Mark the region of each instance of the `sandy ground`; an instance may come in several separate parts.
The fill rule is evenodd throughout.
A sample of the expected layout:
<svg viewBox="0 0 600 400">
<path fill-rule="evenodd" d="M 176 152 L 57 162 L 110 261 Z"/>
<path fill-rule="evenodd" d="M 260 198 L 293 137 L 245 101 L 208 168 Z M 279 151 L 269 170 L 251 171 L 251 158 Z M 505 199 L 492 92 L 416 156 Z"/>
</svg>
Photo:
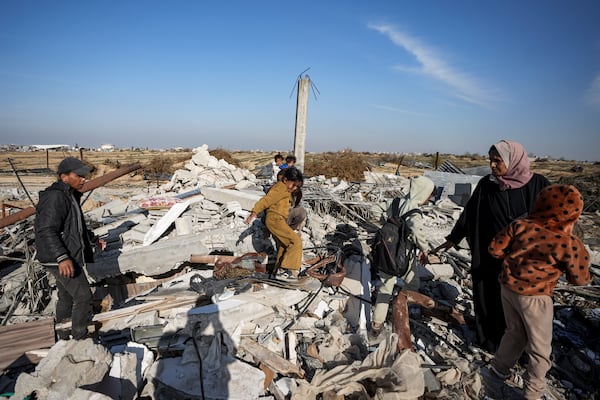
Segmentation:
<svg viewBox="0 0 600 400">
<path fill-rule="evenodd" d="M 159 157 L 169 157 L 181 166 L 191 158 L 192 152 L 171 151 L 165 152 L 154 150 L 122 150 L 113 152 L 86 151 L 69 153 L 60 151 L 18 152 L 0 152 L 0 201 L 7 201 L 14 205 L 25 207 L 31 205 L 27 199 L 14 201 L 10 191 L 21 186 L 10 165 L 9 158 L 17 170 L 23 184 L 33 199 L 37 201 L 37 194 L 57 178 L 52 172 L 63 158 L 69 156 L 81 157 L 96 167 L 95 176 L 100 176 L 115 169 L 117 165 L 125 165 L 140 162 L 145 168 Z M 583 192 L 586 204 L 599 203 L 600 191 L 600 164 L 579 164 L 575 161 L 554 161 L 532 162 L 532 169 L 536 172 L 544 175 L 553 183 L 573 183 Z M 161 181 L 144 180 L 143 171 L 139 171 L 125 175 L 111 182 L 104 187 L 96 189 L 96 193 L 113 198 L 128 196 L 161 184 Z M 230 152 L 240 163 L 242 167 L 254 172 L 258 168 L 271 163 L 274 152 L 238 152 Z M 584 239 L 595 246 L 600 246 L 600 215 L 596 212 L 585 215 L 581 224 L 584 229 Z M 486 159 L 454 156 L 443 156 L 440 160 L 448 159 L 459 168 L 486 165 Z M 376 172 L 394 173 L 397 167 L 396 163 L 374 163 L 372 170 Z M 423 174 L 423 169 L 403 166 L 399 168 L 401 176 L 413 176 Z M 431 163 L 431 157 L 419 157 L 411 156 L 404 159 L 405 163 L 418 161 Z M 367 154 L 368 160 L 376 160 L 377 154 Z M 86 206 L 93 207 L 93 203 Z"/>
</svg>

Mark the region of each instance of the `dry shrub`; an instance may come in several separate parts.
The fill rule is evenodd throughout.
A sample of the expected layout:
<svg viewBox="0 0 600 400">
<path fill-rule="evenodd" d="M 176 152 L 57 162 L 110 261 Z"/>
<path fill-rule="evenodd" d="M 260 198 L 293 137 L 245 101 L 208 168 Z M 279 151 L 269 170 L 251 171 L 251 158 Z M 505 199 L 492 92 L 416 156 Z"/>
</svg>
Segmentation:
<svg viewBox="0 0 600 400">
<path fill-rule="evenodd" d="M 574 185 L 580 192 L 584 200 L 584 211 L 589 212 L 596 212 L 600 211 L 600 178 L 597 174 L 591 173 L 593 174 L 586 173 L 588 174 L 580 174 L 573 176 L 561 176 L 556 183 L 566 185 Z"/>
<path fill-rule="evenodd" d="M 121 163 L 120 160 L 116 159 L 116 160 L 110 158 L 106 158 L 104 161 L 104 165 L 108 166 L 110 168 L 118 169 L 121 167 Z"/>
<path fill-rule="evenodd" d="M 147 164 L 143 165 L 143 171 L 145 175 L 169 175 L 173 173 L 175 169 L 174 166 L 175 160 L 174 162 L 173 158 L 167 155 L 155 155 Z"/>
<path fill-rule="evenodd" d="M 209 154 L 218 159 L 222 159 L 229 163 L 229 164 L 233 165 L 237 167 L 241 167 L 240 161 L 234 157 L 232 155 L 230 152 L 221 148 L 218 148 L 213 150 L 209 150 Z"/>
<path fill-rule="evenodd" d="M 339 152 L 333 153 L 332 152 L 306 155 L 304 171 L 307 176 L 323 175 L 326 177 L 337 177 L 349 181 L 360 181 L 364 180 L 364 173 L 368 168 L 368 164 L 363 154 L 347 149 Z"/>
</svg>

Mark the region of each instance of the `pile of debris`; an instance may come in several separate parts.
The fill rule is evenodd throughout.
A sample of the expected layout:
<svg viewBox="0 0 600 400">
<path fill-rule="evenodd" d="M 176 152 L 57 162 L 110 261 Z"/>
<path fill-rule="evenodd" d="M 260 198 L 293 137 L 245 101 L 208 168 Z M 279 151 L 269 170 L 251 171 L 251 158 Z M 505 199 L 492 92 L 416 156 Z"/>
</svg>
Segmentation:
<svg viewBox="0 0 600 400">
<path fill-rule="evenodd" d="M 438 398 L 450 399 L 481 398 L 484 394 L 480 369 L 492 356 L 474 344 L 472 290 L 469 276 L 470 256 L 467 250 L 444 252 L 437 262 L 419 267 L 422 298 L 417 295 L 409 309 L 412 350 L 398 351 L 399 336 L 393 329 L 385 329 L 378 344 L 369 343 L 367 337 L 374 287 L 368 255 L 368 243 L 391 199 L 407 191 L 408 178 L 365 172 L 365 182 L 351 183 L 333 178 L 313 177 L 305 181 L 302 204 L 309 215 L 301 234 L 304 247 L 304 269 L 312 272 L 297 280 L 276 279 L 268 274 L 275 256 L 275 244 L 260 219 L 249 226 L 243 222 L 254 204 L 264 193 L 263 183 L 250 172 L 209 156 L 206 145 L 195 149 L 192 159 L 165 184 L 152 192 L 112 200 L 86 213 L 95 234 L 106 240 L 109 246 L 86 271 L 94 287 L 97 310 L 92 322 L 96 340 L 55 342 L 53 313 L 56 297 L 54 280 L 34 260 L 32 217 L 6 227 L 1 235 L 2 261 L 0 268 L 0 367 L 4 372 L 0 380 L 0 393 L 14 392 L 13 398 L 20 400 L 35 393 L 36 399 L 193 399 L 220 398 L 309 399 L 374 398 L 397 399 Z M 549 375 L 549 399 L 591 399 L 600 388 L 600 361 L 598 288 L 600 253 L 592 247 L 594 287 L 572 287 L 561 282 L 557 288 L 554 330 L 553 368 Z M 435 203 L 423 208 L 431 249 L 441 244 L 461 212 L 461 199 L 479 177 L 437 171 L 430 176 L 441 189 Z M 427 306 L 429 300 L 459 314 L 444 313 Z M 507 387 L 506 399 L 518 392 L 515 388 Z M 106 200 L 100 189 L 91 196 Z"/>
</svg>

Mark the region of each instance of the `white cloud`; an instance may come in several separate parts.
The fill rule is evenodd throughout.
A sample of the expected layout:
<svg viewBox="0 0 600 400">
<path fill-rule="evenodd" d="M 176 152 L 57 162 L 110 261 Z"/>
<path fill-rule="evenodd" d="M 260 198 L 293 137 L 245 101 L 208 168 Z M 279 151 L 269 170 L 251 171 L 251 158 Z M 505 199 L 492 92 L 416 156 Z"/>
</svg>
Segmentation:
<svg viewBox="0 0 600 400">
<path fill-rule="evenodd" d="M 437 52 L 418 40 L 402 32 L 390 25 L 383 25 L 370 24 L 368 27 L 385 35 L 396 45 L 404 49 L 415 57 L 420 65 L 419 68 L 399 66 L 394 68 L 405 72 L 418 73 L 431 77 L 446 84 L 451 87 L 457 92 L 455 95 L 465 101 L 471 103 L 484 107 L 488 107 L 490 101 L 494 100 L 493 96 L 473 78 L 466 74 L 456 70 L 445 61 Z"/>
<path fill-rule="evenodd" d="M 600 111 L 600 74 L 599 72 L 592 82 L 591 86 L 588 89 L 586 93 L 586 99 L 588 103 L 595 109 Z"/>
</svg>

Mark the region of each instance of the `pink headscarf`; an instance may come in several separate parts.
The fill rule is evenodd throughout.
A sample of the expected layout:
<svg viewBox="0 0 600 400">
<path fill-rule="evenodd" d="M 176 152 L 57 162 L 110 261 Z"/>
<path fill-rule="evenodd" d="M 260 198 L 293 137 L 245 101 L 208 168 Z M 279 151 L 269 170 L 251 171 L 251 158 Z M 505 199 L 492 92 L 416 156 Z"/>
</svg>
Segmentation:
<svg viewBox="0 0 600 400">
<path fill-rule="evenodd" d="M 492 146 L 498 151 L 507 168 L 507 171 L 505 175 L 496 177 L 502 190 L 521 188 L 527 184 L 533 175 L 533 173 L 530 169 L 530 162 L 523 146 L 518 142 L 507 140 L 502 140 Z"/>
</svg>

